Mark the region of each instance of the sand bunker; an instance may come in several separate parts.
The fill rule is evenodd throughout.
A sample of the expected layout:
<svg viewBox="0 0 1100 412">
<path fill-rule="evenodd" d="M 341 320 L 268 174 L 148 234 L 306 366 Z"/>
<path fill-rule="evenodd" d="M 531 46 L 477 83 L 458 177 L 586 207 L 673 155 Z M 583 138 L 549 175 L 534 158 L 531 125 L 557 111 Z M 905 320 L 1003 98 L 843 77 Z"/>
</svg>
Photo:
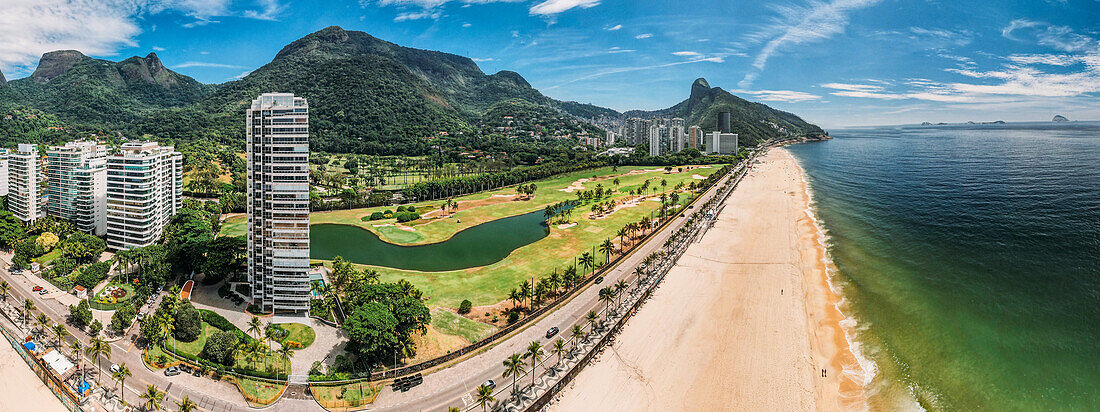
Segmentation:
<svg viewBox="0 0 1100 412">
<path fill-rule="evenodd" d="M 705 180 L 707 177 L 697 174 L 693 174 L 692 178 L 698 180 Z"/>
<path fill-rule="evenodd" d="M 581 178 L 574 182 L 569 186 L 563 189 L 559 189 L 559 190 L 567 193 L 571 193 L 575 191 L 585 190 L 587 188 L 582 184 L 591 180 L 587 178 Z"/>
<path fill-rule="evenodd" d="M 556 226 L 557 229 L 567 229 L 573 227 L 577 225 L 576 223 L 570 223 L 566 224 L 561 224 Z"/>
</svg>

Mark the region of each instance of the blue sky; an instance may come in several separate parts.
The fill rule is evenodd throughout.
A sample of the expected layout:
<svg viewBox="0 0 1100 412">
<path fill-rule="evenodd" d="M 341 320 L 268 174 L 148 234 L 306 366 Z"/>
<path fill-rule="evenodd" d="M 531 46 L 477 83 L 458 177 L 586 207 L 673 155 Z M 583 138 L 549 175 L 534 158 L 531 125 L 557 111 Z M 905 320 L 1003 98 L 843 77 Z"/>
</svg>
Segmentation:
<svg viewBox="0 0 1100 412">
<path fill-rule="evenodd" d="M 74 48 L 88 55 L 115 60 L 156 51 L 167 66 L 209 84 L 233 80 L 270 61 L 282 46 L 311 32 L 336 24 L 406 46 L 445 51 L 474 58 L 486 73 L 513 69 L 550 97 L 587 102 L 620 110 L 665 108 L 685 99 L 691 82 L 699 76 L 744 98 L 796 113 L 826 127 L 932 122 L 1049 120 L 1056 113 L 1075 119 L 1100 119 L 1100 0 L 958 1 L 843 0 L 819 1 L 479 0 L 333 0 L 322 2 L 287 0 L 3 0 L 0 23 L 0 68 L 10 80 L 30 75 L 43 51 Z"/>
</svg>

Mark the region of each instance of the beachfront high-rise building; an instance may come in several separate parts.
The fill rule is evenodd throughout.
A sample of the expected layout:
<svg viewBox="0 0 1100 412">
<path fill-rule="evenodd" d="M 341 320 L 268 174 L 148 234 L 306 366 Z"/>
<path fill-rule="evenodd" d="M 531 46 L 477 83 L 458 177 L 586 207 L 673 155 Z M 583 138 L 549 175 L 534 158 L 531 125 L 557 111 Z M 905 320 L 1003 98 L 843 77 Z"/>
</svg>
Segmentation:
<svg viewBox="0 0 1100 412">
<path fill-rule="evenodd" d="M 106 146 L 93 141 L 74 141 L 61 146 L 50 147 L 47 151 L 46 173 L 48 182 L 46 210 L 47 214 L 72 221 L 78 230 L 99 236 L 105 235 L 106 229 L 106 162 L 107 150 Z"/>
<path fill-rule="evenodd" d="M 132 142 L 123 144 L 117 151 L 107 156 L 106 164 L 107 172 L 106 182 L 107 246 L 112 249 L 121 250 L 152 245 L 157 241 L 169 220 L 182 206 L 182 154 L 167 146 L 161 146 L 156 142 Z"/>
<path fill-rule="evenodd" d="M 737 152 L 738 138 L 738 134 L 732 133 L 724 133 L 716 131 L 709 134 L 706 148 L 708 153 L 723 154 L 732 154 Z"/>
<path fill-rule="evenodd" d="M 310 291 L 309 264 L 309 199 L 308 166 L 309 154 L 308 105 L 306 99 L 287 93 L 265 93 L 253 101 L 246 115 L 246 127 L 248 247 L 247 267 L 252 303 L 266 312 L 300 312 L 309 310 Z"/>
<path fill-rule="evenodd" d="M 41 157 L 36 144 L 19 144 L 14 152 L 10 153 L 8 157 L 8 188 L 7 207 L 17 218 L 25 222 L 31 222 L 45 216 L 45 175 L 42 170 Z"/>
<path fill-rule="evenodd" d="M 8 192 L 8 158 L 10 154 L 10 150 L 0 148 L 0 196 L 7 196 Z"/>
</svg>

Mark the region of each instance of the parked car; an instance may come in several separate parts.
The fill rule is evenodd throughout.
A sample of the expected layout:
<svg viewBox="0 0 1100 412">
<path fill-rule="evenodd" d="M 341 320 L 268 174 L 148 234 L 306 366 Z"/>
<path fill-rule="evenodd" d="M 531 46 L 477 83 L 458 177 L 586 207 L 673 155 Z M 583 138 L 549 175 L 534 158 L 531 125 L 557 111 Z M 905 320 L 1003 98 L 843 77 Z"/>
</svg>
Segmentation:
<svg viewBox="0 0 1100 412">
<path fill-rule="evenodd" d="M 495 389 L 496 385 L 495 381 L 491 379 L 490 379 L 484 382 L 486 383 L 482 384 L 490 389 Z"/>
<path fill-rule="evenodd" d="M 548 339 L 552 337 L 558 333 L 559 332 L 559 328 L 557 327 L 553 327 L 546 331 L 546 338 Z"/>
<path fill-rule="evenodd" d="M 31 291 L 38 292 L 44 289 L 42 286 L 34 286 Z"/>
<path fill-rule="evenodd" d="M 604 277 L 602 276 L 595 278 L 595 283 L 598 284 L 602 283 L 602 282 L 604 279 Z"/>
<path fill-rule="evenodd" d="M 49 293 L 49 291 L 45 289 L 43 289 L 39 291 L 39 292 L 40 295 L 44 295 L 48 293 Z"/>
<path fill-rule="evenodd" d="M 109 369 L 112 374 L 118 372 L 120 368 L 120 366 L 116 364 L 112 364 Z"/>
<path fill-rule="evenodd" d="M 166 368 L 164 372 L 165 376 L 173 376 L 178 375 L 181 373 L 180 368 L 176 366 L 174 366 Z"/>
</svg>

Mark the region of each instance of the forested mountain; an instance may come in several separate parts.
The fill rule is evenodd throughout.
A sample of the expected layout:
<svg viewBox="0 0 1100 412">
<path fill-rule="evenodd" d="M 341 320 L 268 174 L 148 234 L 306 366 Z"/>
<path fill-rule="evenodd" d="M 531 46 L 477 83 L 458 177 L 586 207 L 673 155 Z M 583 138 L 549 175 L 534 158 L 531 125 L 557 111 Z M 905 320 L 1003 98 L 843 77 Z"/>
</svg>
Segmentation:
<svg viewBox="0 0 1100 412">
<path fill-rule="evenodd" d="M 731 126 L 733 131 L 741 136 L 746 144 L 754 144 L 761 140 L 783 136 L 780 127 L 793 134 L 811 136 L 825 134 L 821 128 L 805 121 L 796 115 L 775 109 L 761 103 L 750 102 L 733 95 L 719 87 L 711 87 L 704 78 L 699 78 L 692 84 L 689 98 L 669 108 L 655 111 L 629 111 L 623 114 L 627 117 L 679 117 L 685 119 L 687 125 L 698 125 L 705 131 L 717 130 L 718 112 L 731 112 Z"/>
<path fill-rule="evenodd" d="M 123 124 L 132 122 L 156 110 L 197 102 L 213 91 L 214 86 L 206 85 L 165 68 L 154 52 L 143 58 L 134 56 L 118 63 L 89 57 L 73 49 L 44 53 L 34 74 L 29 77 L 8 82 L 7 97 L 14 103 L 42 110 L 69 122 L 100 124 Z"/>
<path fill-rule="evenodd" d="M 218 85 L 206 85 L 165 68 L 155 54 L 114 62 L 88 57 L 75 50 L 46 52 L 32 76 L 0 84 L 0 109 L 36 109 L 53 116 L 78 130 L 117 131 L 129 136 L 145 135 L 179 145 L 197 141 L 212 141 L 235 147 L 244 145 L 244 111 L 255 97 L 264 92 L 290 92 L 308 99 L 311 109 L 311 147 L 318 151 L 413 155 L 428 153 L 430 145 L 442 144 L 428 139 L 442 135 L 470 137 L 495 132 L 500 125 L 479 128 L 504 116 L 503 110 L 523 110 L 528 121 L 539 126 L 532 129 L 563 137 L 578 129 L 599 135 L 599 130 L 587 124 L 574 125 L 572 118 L 613 120 L 623 116 L 614 110 L 583 103 L 557 101 L 536 90 L 518 73 L 504 70 L 487 76 L 472 59 L 448 53 L 404 47 L 362 33 L 331 26 L 288 44 L 271 61 L 241 79 Z M 762 138 L 780 133 L 760 120 L 772 121 L 794 133 L 820 133 L 820 129 L 791 114 L 743 100 L 698 79 L 689 99 L 671 108 L 652 112 L 631 112 L 626 115 L 683 117 L 693 124 L 713 126 L 718 111 L 732 110 L 735 129 L 746 137 Z"/>
</svg>

